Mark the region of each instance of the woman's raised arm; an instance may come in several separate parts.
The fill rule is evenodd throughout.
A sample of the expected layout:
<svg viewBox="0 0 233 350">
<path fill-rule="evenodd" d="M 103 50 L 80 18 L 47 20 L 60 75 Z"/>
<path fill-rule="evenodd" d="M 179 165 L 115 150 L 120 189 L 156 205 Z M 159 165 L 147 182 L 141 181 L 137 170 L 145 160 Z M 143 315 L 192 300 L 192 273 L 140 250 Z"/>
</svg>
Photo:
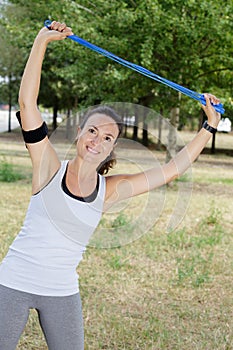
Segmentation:
<svg viewBox="0 0 233 350">
<path fill-rule="evenodd" d="M 107 208 L 116 202 L 123 199 L 141 194 L 154 189 L 170 182 L 184 173 L 191 165 L 199 155 L 213 134 L 208 129 L 215 131 L 219 122 L 221 115 L 215 111 L 211 103 L 218 104 L 221 102 L 216 97 L 210 94 L 205 94 L 206 106 L 201 106 L 205 112 L 208 119 L 207 129 L 203 127 L 197 134 L 192 141 L 188 144 L 172 159 L 168 163 L 155 168 L 155 167 L 138 174 L 124 175 L 118 175 L 107 177 L 106 207 Z"/>
<path fill-rule="evenodd" d="M 51 25 L 51 30 L 44 27 L 40 30 L 34 41 L 22 78 L 19 93 L 20 116 L 24 137 L 26 133 L 25 141 L 31 157 L 33 166 L 33 193 L 36 192 L 48 182 L 60 165 L 60 163 L 55 152 L 46 135 L 46 127 L 43 123 L 42 117 L 37 105 L 37 100 L 39 92 L 41 76 L 42 65 L 45 53 L 48 43 L 52 41 L 65 39 L 67 36 L 72 35 L 72 30 L 63 23 L 53 21 Z M 46 157 L 43 156 L 46 151 Z"/>
</svg>

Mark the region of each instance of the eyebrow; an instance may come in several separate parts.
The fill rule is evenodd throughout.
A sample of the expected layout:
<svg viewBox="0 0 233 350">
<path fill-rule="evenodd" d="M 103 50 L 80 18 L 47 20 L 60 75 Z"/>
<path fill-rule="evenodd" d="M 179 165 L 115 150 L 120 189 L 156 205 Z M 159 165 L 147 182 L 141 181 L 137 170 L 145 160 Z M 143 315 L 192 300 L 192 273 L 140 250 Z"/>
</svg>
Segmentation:
<svg viewBox="0 0 233 350">
<path fill-rule="evenodd" d="M 106 133 L 105 135 L 112 137 L 114 140 L 115 137 L 110 133 Z M 100 130 L 94 125 L 89 125 L 89 127 L 92 127 L 98 131 Z"/>
</svg>

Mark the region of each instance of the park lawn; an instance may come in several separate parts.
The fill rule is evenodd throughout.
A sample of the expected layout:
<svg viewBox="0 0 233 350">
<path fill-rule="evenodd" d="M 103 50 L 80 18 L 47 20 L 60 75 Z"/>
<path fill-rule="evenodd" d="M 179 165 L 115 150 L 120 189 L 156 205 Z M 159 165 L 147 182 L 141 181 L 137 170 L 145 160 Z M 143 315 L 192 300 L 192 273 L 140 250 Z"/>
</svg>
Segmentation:
<svg viewBox="0 0 233 350">
<path fill-rule="evenodd" d="M 161 207 L 154 224 L 149 226 L 144 234 L 138 236 L 131 232 L 130 222 L 134 214 L 150 222 L 151 211 L 145 205 L 149 199 L 144 195 L 127 204 L 128 208 L 103 218 L 102 225 L 112 230 L 119 231 L 124 243 L 120 248 L 114 240 L 108 249 L 101 248 L 105 241 L 94 240 L 92 246 L 87 249 L 82 262 L 78 268 L 85 326 L 86 350 L 106 349 L 111 350 L 148 350 L 160 350 L 164 349 L 181 350 L 191 349 L 206 350 L 225 350 L 233 348 L 233 315 L 232 296 L 233 240 L 232 236 L 233 226 L 232 214 L 233 210 L 233 158 L 220 154 L 202 154 L 194 164 L 187 178 L 182 178 L 171 186 L 164 188 L 162 196 L 158 190 L 151 199 L 158 200 L 162 197 L 162 203 L 156 202 L 154 207 Z M 0 161 L 12 164 L 15 172 L 23 174 L 24 177 L 15 182 L 1 182 L 0 211 L 1 220 L 0 233 L 1 240 L 0 249 L 1 260 L 22 224 L 30 196 L 30 187 L 31 175 L 30 162 L 23 144 L 5 139 L 0 144 Z M 36 312 L 32 309 L 28 322 L 17 349 L 47 350 L 37 318 Z M 168 229 L 168 224 L 173 214 L 178 217 L 179 226 L 172 230 Z M 129 170 L 130 164 L 122 160 L 119 165 L 119 171 Z M 162 160 L 164 156 L 156 152 L 156 158 Z M 141 150 L 141 159 L 146 159 Z M 143 212 L 138 212 L 138 208 L 143 208 Z M 185 205 L 180 204 L 184 198 Z M 120 229 L 115 224 L 119 223 Z"/>
</svg>

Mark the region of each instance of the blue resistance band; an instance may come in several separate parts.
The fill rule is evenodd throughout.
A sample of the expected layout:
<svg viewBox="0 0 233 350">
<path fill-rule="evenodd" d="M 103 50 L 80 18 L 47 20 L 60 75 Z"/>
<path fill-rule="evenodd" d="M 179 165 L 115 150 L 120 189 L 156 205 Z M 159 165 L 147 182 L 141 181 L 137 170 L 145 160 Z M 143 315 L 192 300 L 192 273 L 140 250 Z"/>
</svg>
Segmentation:
<svg viewBox="0 0 233 350">
<path fill-rule="evenodd" d="M 200 102 L 204 105 L 207 105 L 203 94 L 198 93 L 193 91 L 178 84 L 168 80 L 158 75 L 143 67 L 136 64 L 132 63 L 117 56 L 112 53 L 105 50 L 75 35 L 71 35 L 71 36 L 66 37 L 94 51 L 119 63 L 120 64 L 140 73 L 143 75 L 148 77 L 154 80 L 170 87 Z M 222 104 L 212 104 L 215 110 L 223 115 L 225 111 Z M 52 22 L 53 21 L 47 20 L 43 24 L 49 29 Z"/>
</svg>

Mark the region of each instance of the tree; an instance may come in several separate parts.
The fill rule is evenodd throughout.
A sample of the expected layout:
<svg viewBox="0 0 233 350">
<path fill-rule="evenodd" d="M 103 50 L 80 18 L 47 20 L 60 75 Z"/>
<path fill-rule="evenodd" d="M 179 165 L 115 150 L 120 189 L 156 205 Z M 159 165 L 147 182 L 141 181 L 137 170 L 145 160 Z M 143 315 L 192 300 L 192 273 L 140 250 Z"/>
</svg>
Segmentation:
<svg viewBox="0 0 233 350">
<path fill-rule="evenodd" d="M 14 6 L 18 6 L 25 15 L 18 18 L 17 25 L 11 21 L 6 22 L 22 44 L 22 36 L 28 52 L 32 43 L 33 37 L 46 18 L 58 18 L 70 24 L 76 34 L 85 39 L 116 54 L 125 59 L 143 66 L 162 76 L 196 91 L 213 91 L 220 96 L 224 96 L 223 103 L 231 97 L 230 85 L 232 87 L 232 26 L 231 15 L 233 6 L 230 0 L 216 2 L 212 0 L 195 1 L 171 0 L 125 0 L 114 2 L 81 0 L 77 2 L 69 0 L 57 2 L 55 0 L 26 2 L 22 0 L 13 0 Z M 183 124 L 189 116 L 199 117 L 199 111 L 195 103 L 189 99 L 168 88 L 91 51 L 67 39 L 65 43 L 52 43 L 47 50 L 48 59 L 44 65 L 44 83 L 41 88 L 40 101 L 43 105 L 54 106 L 59 101 L 58 108 L 72 108 L 78 101 L 79 105 L 88 106 L 102 102 L 127 101 L 151 107 L 169 117 L 173 108 L 179 109 Z"/>
<path fill-rule="evenodd" d="M 3 23 L 3 19 L 1 19 L 0 28 L 1 32 L 0 43 L 0 48 L 1 52 L 0 59 L 0 76 L 2 77 L 1 88 L 1 100 L 3 100 L 9 105 L 8 124 L 8 132 L 11 132 L 11 114 L 12 106 L 17 104 L 17 100 L 20 78 L 22 70 L 23 58 L 23 51 L 16 43 L 16 39 L 14 34 L 11 30 L 6 21 L 5 26 Z M 13 14 L 17 15 L 17 12 Z"/>
</svg>

